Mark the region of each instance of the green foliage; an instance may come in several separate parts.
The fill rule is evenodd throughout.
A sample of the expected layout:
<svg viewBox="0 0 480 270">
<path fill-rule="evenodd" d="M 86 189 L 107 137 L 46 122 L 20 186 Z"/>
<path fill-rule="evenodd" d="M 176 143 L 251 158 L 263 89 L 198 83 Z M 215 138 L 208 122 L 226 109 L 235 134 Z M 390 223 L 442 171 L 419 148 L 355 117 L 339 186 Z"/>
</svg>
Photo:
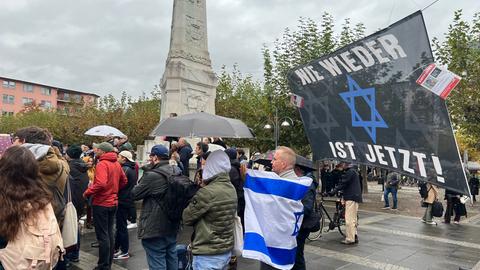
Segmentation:
<svg viewBox="0 0 480 270">
<path fill-rule="evenodd" d="M 276 106 L 280 118 L 287 117 L 292 118 L 294 123 L 293 127 L 285 128 L 280 128 L 279 144 L 290 146 L 301 154 L 305 155 L 311 152 L 297 108 L 292 107 L 289 102 L 290 91 L 287 80 L 287 74 L 289 70 L 295 67 L 309 62 L 331 52 L 345 45 L 363 37 L 365 28 L 363 24 L 359 23 L 352 29 L 350 19 L 346 19 L 339 37 L 334 34 L 334 20 L 332 15 L 324 12 L 320 24 L 308 18 L 300 18 L 297 30 L 293 31 L 287 28 L 284 33 L 282 39 L 276 40 L 274 47 L 270 52 L 267 47 L 263 49 L 265 76 L 265 82 L 264 89 L 269 93 L 268 89 L 272 89 L 270 97 L 271 101 L 271 105 L 267 110 L 267 117 L 273 118 Z"/>
<path fill-rule="evenodd" d="M 457 10 L 454 14 L 453 22 L 449 25 L 448 32 L 445 33 L 445 39 L 442 43 L 436 38 L 433 39 L 433 44 L 434 52 L 438 62 L 447 66 L 449 70 L 461 76 L 462 79 L 460 83 L 447 99 L 449 110 L 454 127 L 458 130 L 457 134 L 461 134 L 461 150 L 466 149 L 480 151 L 480 55 L 480 13 L 476 13 L 471 24 L 462 18 L 462 10 Z"/>
<path fill-rule="evenodd" d="M 152 92 L 152 96 L 148 97 L 144 94 L 136 99 L 128 96 L 124 91 L 119 100 L 112 95 L 108 95 L 100 99 L 97 105 L 92 105 L 81 108 L 76 112 L 72 114 L 67 114 L 63 111 L 52 110 L 48 111 L 41 110 L 38 106 L 33 105 L 24 109 L 22 112 L 12 116 L 4 116 L 0 118 L 0 133 L 12 133 L 20 128 L 34 125 L 46 128 L 53 134 L 54 138 L 64 143 L 70 144 L 77 143 L 89 143 L 102 140 L 102 138 L 83 135 L 88 129 L 97 125 L 110 125 L 117 128 L 129 136 L 129 140 L 133 145 L 142 144 L 144 140 L 158 123 L 160 115 L 160 101 L 158 92 Z"/>
<path fill-rule="evenodd" d="M 254 139 L 241 139 L 243 140 L 231 139 L 227 140 L 228 145 L 235 145 L 241 147 L 248 147 L 255 151 L 259 151 L 264 152 L 272 148 L 273 142 L 273 135 L 271 131 L 263 129 L 263 126 L 271 120 L 267 118 L 267 112 L 270 101 L 266 92 L 262 87 L 260 83 L 255 81 L 251 76 L 244 76 L 235 65 L 232 74 L 228 74 L 224 66 L 219 76 L 219 84 L 217 87 L 216 110 L 216 114 L 223 116 L 240 119 L 252 129 L 257 137 Z"/>
</svg>

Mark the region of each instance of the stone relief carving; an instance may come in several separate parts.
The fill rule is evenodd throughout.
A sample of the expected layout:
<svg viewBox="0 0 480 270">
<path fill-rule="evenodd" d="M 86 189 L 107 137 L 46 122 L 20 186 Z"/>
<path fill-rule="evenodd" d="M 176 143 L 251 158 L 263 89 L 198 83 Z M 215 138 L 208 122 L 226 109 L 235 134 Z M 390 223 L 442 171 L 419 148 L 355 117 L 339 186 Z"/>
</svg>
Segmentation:
<svg viewBox="0 0 480 270">
<path fill-rule="evenodd" d="M 191 44 L 193 46 L 202 48 L 205 44 L 204 43 L 205 38 L 204 37 L 204 25 L 202 21 L 197 19 L 192 16 L 188 15 L 186 15 L 186 29 L 185 36 L 187 43 Z"/>
<path fill-rule="evenodd" d="M 204 91 L 199 90 L 197 89 L 189 88 L 185 91 L 187 95 L 185 105 L 187 107 L 187 111 L 190 112 L 195 112 L 206 111 L 207 106 L 210 96 Z"/>
<path fill-rule="evenodd" d="M 210 66 L 211 64 L 209 57 L 196 54 L 186 51 L 182 49 L 175 49 L 170 51 L 169 57 L 172 58 L 182 58 L 186 59 L 202 64 Z"/>
</svg>

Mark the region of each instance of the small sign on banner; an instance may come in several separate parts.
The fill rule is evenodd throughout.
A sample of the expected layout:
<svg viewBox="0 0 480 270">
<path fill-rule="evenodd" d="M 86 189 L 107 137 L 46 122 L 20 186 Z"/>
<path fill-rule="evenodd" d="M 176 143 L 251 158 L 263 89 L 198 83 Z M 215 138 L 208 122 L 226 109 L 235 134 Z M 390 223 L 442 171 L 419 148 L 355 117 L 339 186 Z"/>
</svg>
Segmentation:
<svg viewBox="0 0 480 270">
<path fill-rule="evenodd" d="M 439 66 L 435 64 L 430 64 L 416 81 L 418 84 L 434 93 L 439 96 L 445 100 L 450 93 L 460 81 L 461 77 L 457 75 L 443 67 Z"/>
<path fill-rule="evenodd" d="M 295 94 L 291 94 L 290 101 L 290 103 L 294 106 L 299 108 L 303 108 L 304 106 L 304 98 L 300 96 Z"/>
</svg>

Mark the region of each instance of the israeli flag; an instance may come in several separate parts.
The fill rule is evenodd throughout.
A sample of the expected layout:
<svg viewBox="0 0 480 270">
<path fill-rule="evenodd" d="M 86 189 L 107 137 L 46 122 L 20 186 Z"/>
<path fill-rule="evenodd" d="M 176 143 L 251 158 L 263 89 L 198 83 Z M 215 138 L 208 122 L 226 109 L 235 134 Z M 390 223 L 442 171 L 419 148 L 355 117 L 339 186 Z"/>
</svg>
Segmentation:
<svg viewBox="0 0 480 270">
<path fill-rule="evenodd" d="M 295 262 L 297 244 L 295 240 L 303 220 L 303 206 L 301 202 L 312 182 L 312 179 L 307 177 L 294 180 L 280 178 L 276 173 L 254 170 L 248 170 L 244 187 L 245 199 L 246 203 L 245 216 L 245 231 L 243 257 L 249 258 L 261 261 L 276 268 L 288 270 L 292 268 Z"/>
</svg>

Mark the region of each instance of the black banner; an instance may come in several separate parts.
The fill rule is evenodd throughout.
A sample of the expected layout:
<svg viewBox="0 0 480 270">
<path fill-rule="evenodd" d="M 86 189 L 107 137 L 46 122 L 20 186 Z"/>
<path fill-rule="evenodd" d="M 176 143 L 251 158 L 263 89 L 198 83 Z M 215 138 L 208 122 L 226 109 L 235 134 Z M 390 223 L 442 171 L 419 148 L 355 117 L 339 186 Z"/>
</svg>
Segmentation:
<svg viewBox="0 0 480 270">
<path fill-rule="evenodd" d="M 469 191 L 445 102 L 443 99 L 416 83 L 424 68 L 434 62 L 421 11 L 419 11 L 370 36 L 346 46 L 333 53 L 292 70 L 287 74 L 292 92 L 304 99 L 300 111 L 303 123 L 313 151 L 315 160 L 345 160 L 385 168 L 468 195 Z"/>
</svg>

